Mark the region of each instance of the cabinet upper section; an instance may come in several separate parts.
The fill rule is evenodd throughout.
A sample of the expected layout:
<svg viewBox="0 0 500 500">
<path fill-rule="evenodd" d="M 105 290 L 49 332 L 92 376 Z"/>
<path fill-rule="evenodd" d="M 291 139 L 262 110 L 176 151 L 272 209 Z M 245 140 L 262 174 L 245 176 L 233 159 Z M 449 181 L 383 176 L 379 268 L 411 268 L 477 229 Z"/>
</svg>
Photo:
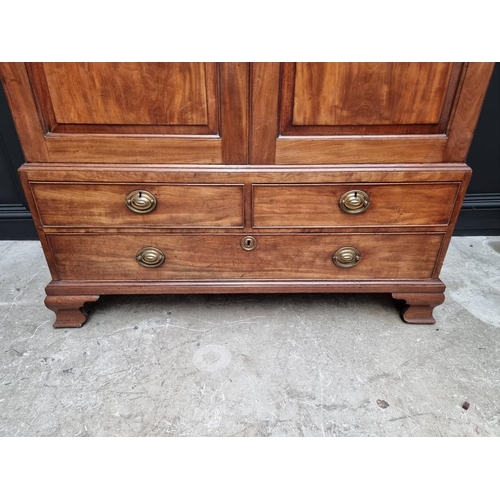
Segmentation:
<svg viewBox="0 0 500 500">
<path fill-rule="evenodd" d="M 238 164 L 332 164 L 461 162 L 465 160 L 494 63 L 24 63 L 0 63 L 0 73 L 13 113 L 27 162 Z"/>
</svg>

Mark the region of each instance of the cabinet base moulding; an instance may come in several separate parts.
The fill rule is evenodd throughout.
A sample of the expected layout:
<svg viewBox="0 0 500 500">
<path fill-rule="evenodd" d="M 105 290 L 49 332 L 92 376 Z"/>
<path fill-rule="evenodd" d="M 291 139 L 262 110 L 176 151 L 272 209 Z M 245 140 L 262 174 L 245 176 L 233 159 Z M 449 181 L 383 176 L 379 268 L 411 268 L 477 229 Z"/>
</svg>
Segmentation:
<svg viewBox="0 0 500 500">
<path fill-rule="evenodd" d="M 80 327 L 87 321 L 88 311 L 84 308 L 85 304 L 96 302 L 101 295 L 136 294 L 172 294 L 271 293 L 392 293 L 393 299 L 406 301 L 406 306 L 401 317 L 406 323 L 423 324 L 435 324 L 432 312 L 435 307 L 443 303 L 445 285 L 439 280 L 430 280 L 426 283 L 406 281 L 392 282 L 375 281 L 364 283 L 343 281 L 339 282 L 326 281 L 322 282 L 299 281 L 213 282 L 151 282 L 147 283 L 113 282 L 105 283 L 89 282 L 85 283 L 52 281 L 46 288 L 47 296 L 44 304 L 56 314 L 56 321 L 53 327 L 60 328 Z"/>
</svg>

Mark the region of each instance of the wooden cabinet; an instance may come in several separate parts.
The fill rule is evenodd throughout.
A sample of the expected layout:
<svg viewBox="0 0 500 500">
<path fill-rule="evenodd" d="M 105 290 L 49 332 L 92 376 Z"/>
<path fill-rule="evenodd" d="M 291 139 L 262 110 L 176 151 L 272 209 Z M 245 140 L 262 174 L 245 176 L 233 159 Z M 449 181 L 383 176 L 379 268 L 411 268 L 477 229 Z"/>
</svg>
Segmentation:
<svg viewBox="0 0 500 500">
<path fill-rule="evenodd" d="M 81 307 L 104 294 L 141 293 L 386 292 L 407 302 L 402 318 L 412 323 L 432 323 L 432 309 L 444 301 L 444 285 L 438 277 L 471 173 L 464 163 L 493 66 L 487 63 L 2 63 L 0 73 L 28 162 L 19 171 L 52 275 L 45 304 L 57 313 L 56 327 L 82 326 L 86 317 Z"/>
</svg>

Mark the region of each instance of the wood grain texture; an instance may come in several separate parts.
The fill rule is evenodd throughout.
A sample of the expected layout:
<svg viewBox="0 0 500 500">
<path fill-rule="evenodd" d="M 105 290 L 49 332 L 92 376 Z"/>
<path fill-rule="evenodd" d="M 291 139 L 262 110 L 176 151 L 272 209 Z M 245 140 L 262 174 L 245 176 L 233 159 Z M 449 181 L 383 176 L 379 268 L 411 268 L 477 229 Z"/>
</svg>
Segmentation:
<svg viewBox="0 0 500 500">
<path fill-rule="evenodd" d="M 52 280 L 56 280 L 58 279 L 56 267 L 51 248 L 41 222 L 40 215 L 38 210 L 37 203 L 30 186 L 27 172 L 23 171 L 23 167 L 20 168 L 19 173 L 21 183 L 33 220 L 45 257 L 51 276 Z"/>
<path fill-rule="evenodd" d="M 209 117 L 218 115 L 209 109 L 221 110 L 222 121 L 221 128 L 222 140 L 200 136 L 200 129 L 195 129 L 191 135 L 184 130 L 186 136 L 144 135 L 134 133 L 127 135 L 72 133 L 49 134 L 44 141 L 45 127 L 44 120 L 36 111 L 36 105 L 43 109 L 44 103 L 35 99 L 23 64 L 3 63 L 2 77 L 11 106 L 19 111 L 14 114 L 28 161 L 82 162 L 165 163 L 216 163 L 237 164 L 246 163 L 248 148 L 248 65 L 244 63 L 228 63 L 219 65 L 220 97 L 213 108 L 214 94 L 207 91 L 206 102 Z M 444 107 L 453 105 L 452 122 L 449 128 L 450 140 L 444 135 L 385 136 L 365 137 L 353 135 L 336 137 L 326 136 L 320 137 L 291 138 L 291 142 L 283 142 L 283 138 L 277 139 L 276 85 L 280 85 L 276 63 L 271 63 L 266 72 L 266 63 L 259 63 L 252 72 L 252 104 L 257 107 L 252 119 L 252 163 L 271 163 L 275 156 L 277 164 L 354 163 L 382 163 L 463 161 L 468 148 L 483 96 L 482 88 L 486 88 L 493 63 L 470 63 L 453 103 L 446 94 Z M 121 123 L 120 127 L 141 127 L 137 124 L 129 126 Z M 266 155 L 259 159 L 258 150 Z M 211 79 L 206 77 L 207 89 Z M 450 81 L 459 81 L 454 76 Z M 274 148 L 269 145 L 277 141 Z"/>
<path fill-rule="evenodd" d="M 59 133 L 110 134 L 153 134 L 218 135 L 218 97 L 217 68 L 214 63 L 27 63 L 26 67 L 30 80 L 32 90 L 47 131 Z"/>
<path fill-rule="evenodd" d="M 467 156 L 484 99 L 494 67 L 494 63 L 488 62 L 480 62 L 476 63 L 468 63 L 464 80 L 460 92 L 460 96 L 448 130 L 449 139 L 443 157 L 443 161 L 448 162 L 465 161 Z"/>
<path fill-rule="evenodd" d="M 438 278 L 440 274 L 444 259 L 450 243 L 460 212 L 472 174 L 472 170 L 468 169 L 463 180 L 460 184 L 460 188 L 457 197 L 455 205 L 452 213 L 450 222 L 448 225 L 446 233 L 441 246 L 440 252 L 436 261 L 436 265 L 434 270 L 433 277 Z"/>
<path fill-rule="evenodd" d="M 136 184 L 44 183 L 34 183 L 30 186 L 35 196 L 42 224 L 46 226 L 99 227 L 137 227 L 146 228 L 151 226 L 172 227 L 243 227 L 243 191 L 241 185 L 204 185 L 188 184 L 164 185 L 140 183 Z M 142 189 L 156 196 L 157 206 L 151 213 L 142 214 L 133 212 L 124 203 L 129 192 Z"/>
<path fill-rule="evenodd" d="M 22 166 L 19 171 L 32 182 L 81 182 L 114 183 L 163 183 L 170 182 L 193 183 L 214 183 L 227 184 L 252 183 L 375 183 L 406 182 L 410 183 L 429 182 L 461 182 L 472 170 L 464 163 L 446 164 L 403 164 L 385 165 L 381 164 L 345 165 L 283 165 L 277 166 L 267 165 L 239 166 L 237 169 L 231 166 L 199 165 L 164 165 L 142 164 L 133 165 L 119 164 L 48 164 L 35 163 Z"/>
<path fill-rule="evenodd" d="M 294 138 L 290 137 L 281 137 L 276 140 L 276 164 L 327 164 L 382 163 L 386 164 L 399 163 L 434 163 L 442 161 L 447 143 L 447 136 L 401 136 L 317 137 Z"/>
<path fill-rule="evenodd" d="M 220 139 L 200 136 L 183 137 L 169 136 L 171 137 L 158 136 L 154 137 L 129 135 L 125 136 L 115 135 L 59 134 L 47 134 L 46 139 L 46 146 L 52 161 L 65 163 L 100 163 L 104 162 L 113 163 L 130 163 L 134 164 L 149 163 L 170 163 L 213 164 L 222 163 L 222 147 Z"/>
<path fill-rule="evenodd" d="M 270 163 L 274 157 L 276 164 L 291 164 L 408 163 L 428 163 L 448 161 L 464 161 L 465 154 L 450 155 L 454 148 L 469 148 L 475 121 L 469 119 L 454 121 L 459 107 L 458 115 L 478 117 L 483 95 L 479 96 L 470 108 L 462 103 L 462 89 L 469 90 L 474 94 L 474 74 L 469 75 L 470 68 L 462 72 L 463 63 L 395 63 L 373 64 L 361 79 L 370 91 L 364 93 L 362 84 L 336 88 L 335 82 L 325 78 L 324 71 L 331 63 L 305 63 L 301 70 L 304 90 L 300 91 L 295 78 L 295 63 L 282 63 L 280 75 L 274 68 L 265 78 L 263 66 L 252 77 L 252 101 L 258 103 L 268 100 L 271 105 L 260 107 L 252 128 L 260 127 L 256 136 L 262 145 L 266 155 L 263 162 Z M 353 78 L 352 63 L 338 63 L 344 78 Z M 275 94 L 277 84 L 280 91 L 278 108 L 268 95 Z M 352 93 L 356 98 L 341 98 L 342 106 L 335 102 L 344 92 Z M 483 84 L 489 80 L 489 71 L 481 70 Z M 399 68 L 399 77 L 392 78 L 389 68 Z M 251 150 L 257 152 L 253 164 L 259 161 L 257 143 Z M 411 91 L 415 83 L 410 74 L 418 76 L 418 85 Z M 274 126 L 277 113 L 279 117 L 279 127 Z M 340 125 L 332 118 L 332 114 L 339 117 Z M 294 105 L 297 95 L 301 104 Z M 317 68 L 312 73 L 306 69 Z M 404 69 L 412 68 L 408 74 Z"/>
<path fill-rule="evenodd" d="M 235 235 L 196 235 L 118 234 L 111 238 L 107 235 L 86 235 L 48 234 L 60 280 L 153 280 L 290 279 L 429 279 L 432 274 L 443 234 L 414 234 L 282 235 L 258 235 L 257 248 L 249 252 L 240 248 L 240 241 L 245 234 Z M 355 246 L 361 253 L 362 259 L 356 267 L 345 269 L 334 266 L 331 255 L 338 249 L 345 246 Z M 145 268 L 136 262 L 135 255 L 142 247 L 152 247 L 160 249 L 166 256 L 165 264 L 156 268 Z"/>
<path fill-rule="evenodd" d="M 453 63 L 315 63 L 295 63 L 295 81 L 293 99 L 293 125 L 355 125 L 438 124 L 444 103 Z"/>
<path fill-rule="evenodd" d="M 446 132 L 450 123 L 452 117 L 454 113 L 458 99 L 459 91 L 466 73 L 467 63 L 452 63 L 452 66 L 449 83 L 447 89 L 437 131 Z"/>
<path fill-rule="evenodd" d="M 207 79 L 204 63 L 181 63 L 177 62 L 161 63 L 112 63 L 81 62 L 77 63 L 41 63 L 41 69 L 45 75 L 55 117 L 57 123 L 78 124 L 120 124 L 141 125 L 152 124 L 203 125 L 208 124 Z M 215 70 L 213 62 L 210 69 Z M 216 90 L 211 88 L 212 94 Z"/>
<path fill-rule="evenodd" d="M 189 280 L 179 281 L 144 281 L 140 282 L 128 281 L 51 281 L 46 288 L 46 294 L 57 296 L 84 294 L 91 292 L 103 295 L 112 294 L 183 294 L 202 293 L 206 294 L 235 293 L 393 293 L 440 293 L 445 290 L 445 286 L 439 279 L 423 280 L 320 280 L 244 280 L 202 281 Z"/>
<path fill-rule="evenodd" d="M 168 62 L 147 66 L 125 66 L 127 70 L 114 72 L 107 66 L 93 66 L 90 73 L 80 71 L 80 66 L 71 66 L 69 82 L 63 77 L 66 66 L 57 66 L 63 74 L 56 74 L 50 88 L 46 80 L 45 67 L 37 63 L 30 65 L 5 63 L 1 74 L 18 126 L 27 160 L 60 163 L 152 163 L 229 164 L 248 163 L 248 91 L 249 63 L 189 63 L 185 66 L 178 66 L 174 72 L 184 75 L 179 79 L 168 76 Z M 174 84 L 180 87 L 157 102 L 158 86 L 150 97 L 144 93 L 143 79 L 150 80 L 149 86 L 159 82 L 168 90 Z M 72 80 L 82 80 L 85 90 L 83 96 L 74 90 Z M 117 96 L 108 91 L 111 85 L 117 86 Z M 73 123 L 57 123 L 57 119 L 73 120 Z M 100 123 L 80 123 L 76 120 L 92 120 Z M 58 117 L 52 107 L 55 100 L 57 104 Z M 30 82 L 27 69 L 32 76 Z"/>
<path fill-rule="evenodd" d="M 221 97 L 221 110 L 222 120 L 221 125 L 222 147 L 222 162 L 225 164 L 248 164 L 249 106 L 249 63 L 237 62 L 239 63 L 221 63 L 220 75 L 222 92 Z"/>
<path fill-rule="evenodd" d="M 319 227 L 380 226 L 448 225 L 460 184 L 456 183 L 388 184 L 330 184 L 312 185 L 308 184 L 296 185 L 285 184 L 277 185 L 254 185 L 253 223 L 255 227 Z M 363 213 L 349 214 L 342 211 L 339 205 L 339 201 L 342 195 L 351 190 L 362 190 L 369 195 L 370 205 Z"/>
<path fill-rule="evenodd" d="M 405 322 L 413 324 L 435 324 L 436 322 L 432 314 L 435 307 L 443 303 L 445 298 L 444 293 L 418 293 L 412 292 L 406 293 L 392 293 L 393 298 L 397 300 L 402 300 L 406 302 L 406 304 L 401 313 L 402 318 Z"/>
<path fill-rule="evenodd" d="M 278 127 L 279 87 L 280 63 L 253 63 L 251 66 L 251 106 L 250 149 L 250 164 L 275 164 L 276 149 L 275 142 L 279 134 Z"/>
<path fill-rule="evenodd" d="M 464 63 L 282 63 L 281 79 L 280 134 L 286 136 L 338 136 L 435 134 L 444 133 L 450 116 Z M 298 123 L 295 118 L 298 102 L 301 109 L 310 111 L 309 121 Z M 425 107 L 412 108 L 412 98 L 425 100 Z M 434 115 L 430 123 L 423 115 L 426 109 Z M 426 99 L 422 94 L 427 91 L 431 93 Z M 302 78 L 297 74 L 302 67 Z M 313 116 L 317 117 L 318 123 L 313 120 Z"/>
<path fill-rule="evenodd" d="M 52 327 L 57 328 L 69 328 L 80 327 L 86 322 L 88 314 L 87 310 L 83 309 L 85 304 L 94 302 L 99 299 L 99 295 L 78 295 L 56 296 L 48 295 L 45 300 L 45 305 L 56 314 L 56 320 Z"/>
<path fill-rule="evenodd" d="M 3 85 L 26 161 L 32 161 L 47 162 L 51 160 L 44 139 L 44 135 L 46 131 L 45 127 L 38 113 L 36 102 L 30 89 L 30 84 L 24 63 L 8 63 L 0 62 L 0 80 Z"/>
</svg>

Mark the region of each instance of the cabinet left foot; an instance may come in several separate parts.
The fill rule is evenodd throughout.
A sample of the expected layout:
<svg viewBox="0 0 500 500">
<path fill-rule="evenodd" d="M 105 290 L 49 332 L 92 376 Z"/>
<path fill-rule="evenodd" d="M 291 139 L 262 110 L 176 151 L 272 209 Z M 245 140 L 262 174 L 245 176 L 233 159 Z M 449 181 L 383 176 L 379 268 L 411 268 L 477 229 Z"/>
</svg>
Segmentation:
<svg viewBox="0 0 500 500">
<path fill-rule="evenodd" d="M 54 328 L 60 328 L 69 327 L 67 328 L 81 327 L 85 322 L 87 318 L 87 313 L 83 308 L 85 303 L 94 302 L 98 300 L 99 296 L 90 295 L 76 296 L 54 296 L 48 295 L 45 300 L 46 307 L 52 310 L 56 315 L 56 320 L 54 324 Z"/>
</svg>

